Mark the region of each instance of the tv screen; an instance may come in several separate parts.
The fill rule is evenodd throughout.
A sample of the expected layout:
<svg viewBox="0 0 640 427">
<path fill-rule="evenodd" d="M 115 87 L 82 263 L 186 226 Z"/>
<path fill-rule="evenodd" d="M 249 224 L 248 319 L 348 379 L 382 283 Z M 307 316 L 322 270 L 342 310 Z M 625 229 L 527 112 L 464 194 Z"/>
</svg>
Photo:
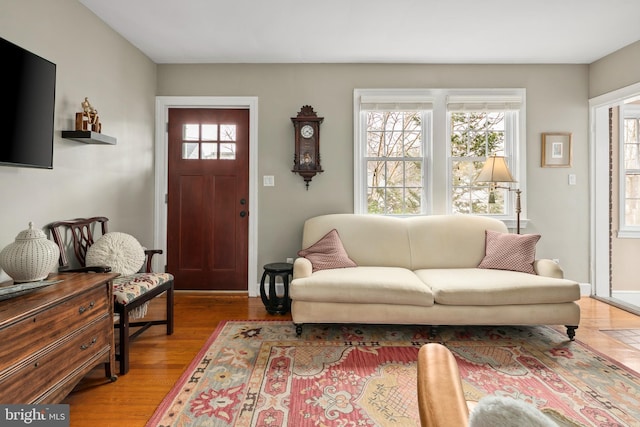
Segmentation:
<svg viewBox="0 0 640 427">
<path fill-rule="evenodd" d="M 0 56 L 3 66 L 3 76 L 0 80 L 0 125 L 3 135 L 0 139 L 0 164 L 5 165 L 44 168 L 53 168 L 53 146 L 54 124 L 56 64 L 55 64 L 0 37 Z"/>
</svg>

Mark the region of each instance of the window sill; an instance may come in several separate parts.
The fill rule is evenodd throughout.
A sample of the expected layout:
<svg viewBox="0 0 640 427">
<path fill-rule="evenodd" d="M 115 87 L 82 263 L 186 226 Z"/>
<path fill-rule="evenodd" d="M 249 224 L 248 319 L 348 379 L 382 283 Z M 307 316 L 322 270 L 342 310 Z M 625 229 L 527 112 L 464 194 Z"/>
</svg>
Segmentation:
<svg viewBox="0 0 640 427">
<path fill-rule="evenodd" d="M 640 237 L 640 230 L 618 230 L 616 234 L 617 239 L 618 238 L 622 238 L 639 239 Z"/>
<path fill-rule="evenodd" d="M 510 230 L 514 230 L 515 231 L 517 227 L 517 220 L 515 219 L 502 219 L 502 221 Z M 521 232 L 527 228 L 528 222 L 530 220 L 521 218 L 520 221 L 520 228 Z"/>
</svg>

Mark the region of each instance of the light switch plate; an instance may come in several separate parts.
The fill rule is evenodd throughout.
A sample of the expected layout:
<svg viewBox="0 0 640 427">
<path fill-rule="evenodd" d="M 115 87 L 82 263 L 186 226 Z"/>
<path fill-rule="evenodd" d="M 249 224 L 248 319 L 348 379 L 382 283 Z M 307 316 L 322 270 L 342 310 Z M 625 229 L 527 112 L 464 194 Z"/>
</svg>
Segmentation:
<svg viewBox="0 0 640 427">
<path fill-rule="evenodd" d="M 265 175 L 264 177 L 263 175 L 263 186 L 275 186 L 275 183 L 274 176 Z"/>
</svg>

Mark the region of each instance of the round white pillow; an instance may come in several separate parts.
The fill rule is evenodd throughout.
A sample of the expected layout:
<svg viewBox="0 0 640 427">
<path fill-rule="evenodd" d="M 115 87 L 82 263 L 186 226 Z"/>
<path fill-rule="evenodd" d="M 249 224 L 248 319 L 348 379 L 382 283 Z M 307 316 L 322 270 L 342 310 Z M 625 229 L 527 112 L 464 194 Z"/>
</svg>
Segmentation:
<svg viewBox="0 0 640 427">
<path fill-rule="evenodd" d="M 111 267 L 112 271 L 124 275 L 129 275 L 139 272 L 145 260 L 145 256 L 144 249 L 138 241 L 132 236 L 128 234 L 119 232 L 109 232 L 102 236 L 90 246 L 87 250 L 85 262 L 86 266 L 107 266 Z"/>
</svg>

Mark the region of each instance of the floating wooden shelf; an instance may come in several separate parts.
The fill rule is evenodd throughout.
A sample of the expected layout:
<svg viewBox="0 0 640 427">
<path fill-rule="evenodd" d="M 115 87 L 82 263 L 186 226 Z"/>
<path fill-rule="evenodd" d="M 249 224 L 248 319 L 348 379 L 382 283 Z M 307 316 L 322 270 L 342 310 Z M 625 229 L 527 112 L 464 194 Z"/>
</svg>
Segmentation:
<svg viewBox="0 0 640 427">
<path fill-rule="evenodd" d="M 76 141 L 88 144 L 104 144 L 115 145 L 118 140 L 114 137 L 91 131 L 62 131 L 62 137 L 66 139 L 70 139 Z"/>
</svg>

